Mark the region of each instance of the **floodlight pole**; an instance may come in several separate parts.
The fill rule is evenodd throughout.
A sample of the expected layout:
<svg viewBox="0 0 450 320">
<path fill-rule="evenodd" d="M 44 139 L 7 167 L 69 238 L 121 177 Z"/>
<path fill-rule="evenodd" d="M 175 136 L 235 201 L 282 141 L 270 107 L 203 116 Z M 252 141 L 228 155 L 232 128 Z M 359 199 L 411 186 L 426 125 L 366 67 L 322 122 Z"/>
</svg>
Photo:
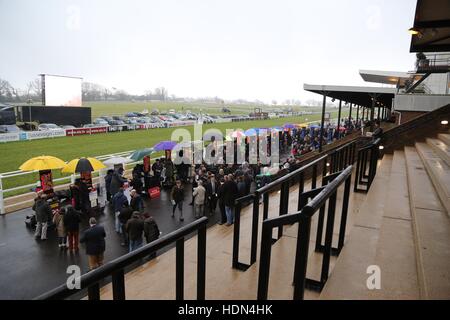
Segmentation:
<svg viewBox="0 0 450 320">
<path fill-rule="evenodd" d="M 338 123 L 337 127 L 338 133 L 338 139 L 340 139 L 340 126 L 341 114 L 342 100 L 339 100 L 339 104 L 338 117 Z"/>
<path fill-rule="evenodd" d="M 322 92 L 323 96 L 323 104 L 322 109 L 321 126 L 320 133 L 319 148 L 319 153 L 322 152 L 323 131 L 324 127 L 325 113 L 326 106 L 326 102 L 327 92 L 323 91 L 325 92 Z"/>
<path fill-rule="evenodd" d="M 370 115 L 370 131 L 373 132 L 374 128 L 374 116 L 375 108 L 377 100 L 377 94 L 372 94 L 372 103 Z"/>
<path fill-rule="evenodd" d="M 4 199 L 3 194 L 2 177 L 1 173 L 0 175 L 0 215 L 4 215 L 5 213 Z"/>
</svg>

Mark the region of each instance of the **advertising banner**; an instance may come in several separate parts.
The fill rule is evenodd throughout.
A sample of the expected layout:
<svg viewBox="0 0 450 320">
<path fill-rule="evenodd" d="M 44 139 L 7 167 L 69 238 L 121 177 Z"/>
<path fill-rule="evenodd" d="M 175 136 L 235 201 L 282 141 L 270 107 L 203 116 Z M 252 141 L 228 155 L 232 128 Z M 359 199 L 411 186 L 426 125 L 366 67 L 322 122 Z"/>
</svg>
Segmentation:
<svg viewBox="0 0 450 320">
<path fill-rule="evenodd" d="M 195 121 L 176 121 L 178 122 L 167 123 L 167 127 L 174 127 L 187 126 L 191 126 L 195 124 L 197 122 Z"/>
<path fill-rule="evenodd" d="M 0 143 L 4 142 L 19 141 L 20 139 L 20 134 L 18 133 L 2 133 L 4 134 L 0 134 Z"/>
<path fill-rule="evenodd" d="M 66 136 L 66 131 L 63 129 L 58 129 L 56 130 L 36 131 L 34 131 L 26 132 L 26 139 L 20 139 L 23 140 L 32 140 L 36 139 L 49 138 Z"/>
<path fill-rule="evenodd" d="M 92 134 L 107 133 L 108 131 L 108 127 L 94 127 L 90 128 L 82 128 L 70 129 L 66 129 L 66 136 L 74 136 Z"/>
</svg>

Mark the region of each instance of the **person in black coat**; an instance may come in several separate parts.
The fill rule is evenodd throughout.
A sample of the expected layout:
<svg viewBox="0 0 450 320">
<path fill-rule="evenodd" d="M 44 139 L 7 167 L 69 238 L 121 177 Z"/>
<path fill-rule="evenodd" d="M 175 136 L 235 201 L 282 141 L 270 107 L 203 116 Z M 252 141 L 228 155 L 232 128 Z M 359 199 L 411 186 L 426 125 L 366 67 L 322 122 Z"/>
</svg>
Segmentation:
<svg viewBox="0 0 450 320">
<path fill-rule="evenodd" d="M 182 181 L 178 179 L 175 185 L 172 189 L 171 193 L 171 197 L 173 208 L 172 218 L 173 216 L 174 218 L 175 211 L 177 206 L 180 212 L 180 221 L 184 221 L 183 214 L 183 210 L 184 192 L 184 188 L 181 182 Z"/>
<path fill-rule="evenodd" d="M 383 130 L 380 125 L 380 122 L 381 121 L 377 120 L 375 122 L 375 130 L 373 132 L 372 136 L 373 140 L 375 140 L 379 138 L 383 135 Z"/>
<path fill-rule="evenodd" d="M 147 243 L 150 243 L 158 239 L 161 233 L 157 224 L 153 217 L 151 216 L 148 213 L 144 215 L 145 220 L 144 221 L 144 232 L 145 238 Z M 150 259 L 156 257 L 156 251 L 152 253 L 149 256 Z"/>
<path fill-rule="evenodd" d="M 36 226 L 35 235 L 36 239 L 40 238 L 42 240 L 47 240 L 47 233 L 48 223 L 52 216 L 52 211 L 50 206 L 46 200 L 46 195 L 42 192 L 40 192 L 35 200 L 35 202 L 32 209 L 36 212 Z"/>
<path fill-rule="evenodd" d="M 110 169 L 107 171 L 107 175 L 105 177 L 105 186 L 107 194 L 107 201 L 110 201 L 112 196 L 111 193 L 111 182 L 114 171 L 115 170 Z"/>
<path fill-rule="evenodd" d="M 217 194 L 219 207 L 221 214 L 221 219 L 219 223 L 221 225 L 226 223 L 227 221 L 226 213 L 225 212 L 224 195 L 223 188 L 225 181 L 225 180 L 223 177 L 220 181 L 220 185 L 218 187 Z"/>
<path fill-rule="evenodd" d="M 233 224 L 234 222 L 234 215 L 233 211 L 235 206 L 235 201 L 237 198 L 239 193 L 238 190 L 237 186 L 234 180 L 232 174 L 228 175 L 227 181 L 224 183 L 223 190 L 224 196 L 223 194 L 223 199 L 225 207 L 225 211 L 227 219 L 227 224 L 225 225 L 229 226 Z"/>
<path fill-rule="evenodd" d="M 128 238 L 128 234 L 125 229 L 125 227 L 128 221 L 132 216 L 133 212 L 133 208 L 128 206 L 126 206 L 121 209 L 118 217 L 121 227 L 123 240 L 121 244 L 123 246 L 127 246 L 129 243 Z"/>
<path fill-rule="evenodd" d="M 85 243 L 86 247 L 86 253 L 88 256 L 89 266 L 90 270 L 96 269 L 102 265 L 104 260 L 105 243 L 105 239 L 106 235 L 105 230 L 103 226 L 97 225 L 97 222 L 95 218 L 90 218 L 89 222 L 90 228 L 86 230 L 80 240 L 81 243 Z"/>
<path fill-rule="evenodd" d="M 206 185 L 206 195 L 207 197 L 210 214 L 214 214 L 217 204 L 218 196 L 217 194 L 219 185 L 218 184 L 215 178 L 215 174 L 211 174 Z"/>
<path fill-rule="evenodd" d="M 133 212 L 132 218 L 128 220 L 125 227 L 128 234 L 129 242 L 129 252 L 131 252 L 141 247 L 143 243 L 142 239 L 144 230 L 144 222 L 142 218 L 140 217 L 139 212 Z"/>
<path fill-rule="evenodd" d="M 66 207 L 66 212 L 63 219 L 64 227 L 67 233 L 68 239 L 68 249 L 71 250 L 78 251 L 79 233 L 79 225 L 81 221 L 81 213 L 73 208 L 71 205 Z"/>
</svg>

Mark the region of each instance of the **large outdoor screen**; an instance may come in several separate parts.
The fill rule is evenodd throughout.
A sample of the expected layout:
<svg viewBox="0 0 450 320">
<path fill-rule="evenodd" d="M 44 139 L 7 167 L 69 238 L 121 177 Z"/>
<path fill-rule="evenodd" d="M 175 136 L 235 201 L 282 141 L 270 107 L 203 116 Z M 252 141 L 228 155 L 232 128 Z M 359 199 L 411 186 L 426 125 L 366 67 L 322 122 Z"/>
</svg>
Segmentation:
<svg viewBox="0 0 450 320">
<path fill-rule="evenodd" d="M 48 75 L 44 75 L 45 97 L 45 106 L 82 106 L 82 79 L 80 78 L 60 76 Z"/>
</svg>

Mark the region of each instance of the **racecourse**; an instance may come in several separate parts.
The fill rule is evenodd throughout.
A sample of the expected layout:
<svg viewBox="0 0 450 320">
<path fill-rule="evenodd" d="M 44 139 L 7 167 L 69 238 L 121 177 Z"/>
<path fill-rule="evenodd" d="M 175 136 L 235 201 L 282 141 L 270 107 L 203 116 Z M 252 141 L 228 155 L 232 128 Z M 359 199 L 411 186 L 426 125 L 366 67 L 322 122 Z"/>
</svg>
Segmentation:
<svg viewBox="0 0 450 320">
<path fill-rule="evenodd" d="M 141 112 L 146 109 L 150 112 L 154 109 L 157 109 L 161 112 L 167 112 L 172 109 L 176 112 L 183 113 L 189 111 L 195 113 L 200 113 L 200 112 L 213 115 L 225 115 L 222 111 L 222 107 L 226 107 L 230 110 L 229 114 L 236 115 L 247 115 L 255 110 L 256 105 L 238 104 L 204 103 L 200 102 L 152 101 L 145 102 L 139 101 L 134 102 L 128 101 L 89 101 L 83 102 L 83 106 L 91 107 L 92 113 L 92 119 L 102 116 L 111 115 L 123 115 L 128 112 Z M 303 111 L 316 112 L 321 112 L 321 107 L 287 106 L 275 106 L 265 105 L 261 107 L 263 112 L 269 112 L 272 110 L 278 110 L 287 108 L 291 108 L 295 112 Z"/>
<path fill-rule="evenodd" d="M 162 140 L 170 140 L 172 133 L 176 128 L 157 128 L 159 129 L 140 130 L 134 131 L 114 132 L 102 134 L 67 137 L 5 143 L 0 145 L 0 172 L 6 172 L 18 170 L 18 167 L 27 160 L 33 157 L 41 155 L 50 155 L 58 157 L 66 161 L 79 157 L 96 156 L 150 147 Z M 221 130 L 225 135 L 226 129 L 243 129 L 281 126 L 286 123 L 293 123 L 298 124 L 313 121 L 320 121 L 320 114 L 303 116 L 238 122 L 220 123 L 207 124 L 203 125 L 203 131 L 213 128 Z M 37 179 L 37 173 L 36 176 L 32 175 L 27 175 L 5 179 L 3 181 L 3 189 L 34 183 Z M 189 131 L 194 141 L 193 131 L 195 127 L 192 126 L 188 127 L 181 127 Z M 54 170 L 54 178 L 61 177 L 60 171 Z M 10 196 L 21 193 L 21 192 L 9 192 L 4 196 Z M 332 119 L 337 117 L 337 112 L 331 112 Z M 345 111 L 341 117 L 348 116 Z"/>
</svg>

